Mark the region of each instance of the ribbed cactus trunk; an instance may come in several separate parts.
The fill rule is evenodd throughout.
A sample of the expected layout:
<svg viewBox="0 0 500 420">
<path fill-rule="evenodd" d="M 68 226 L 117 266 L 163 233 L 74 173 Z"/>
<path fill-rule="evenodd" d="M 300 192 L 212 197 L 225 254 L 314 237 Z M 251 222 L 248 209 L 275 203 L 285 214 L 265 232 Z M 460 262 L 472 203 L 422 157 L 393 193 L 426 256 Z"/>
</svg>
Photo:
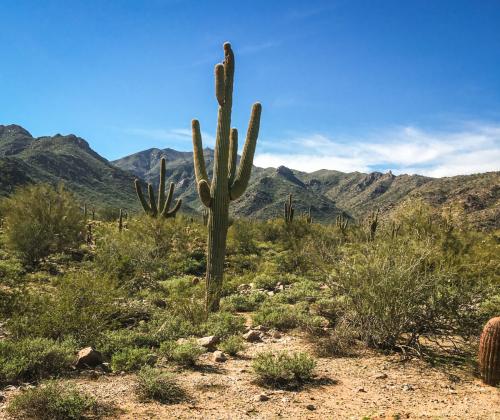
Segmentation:
<svg viewBox="0 0 500 420">
<path fill-rule="evenodd" d="M 199 196 L 202 202 L 208 209 L 208 232 L 206 286 L 206 308 L 208 312 L 218 311 L 222 286 L 226 246 L 227 232 L 229 225 L 229 202 L 238 198 L 243 194 L 249 181 L 260 123 L 261 105 L 257 103 L 253 106 L 252 113 L 240 165 L 236 174 L 238 139 L 238 133 L 236 129 L 231 129 L 231 118 L 234 71 L 234 57 L 230 44 L 226 43 L 224 47 L 225 59 L 223 64 L 219 64 L 215 66 L 216 96 L 219 105 L 213 173 L 211 185 L 209 186 L 203 152 L 200 126 L 198 120 L 193 120 L 192 125 L 193 135 L 194 165 Z"/>
</svg>

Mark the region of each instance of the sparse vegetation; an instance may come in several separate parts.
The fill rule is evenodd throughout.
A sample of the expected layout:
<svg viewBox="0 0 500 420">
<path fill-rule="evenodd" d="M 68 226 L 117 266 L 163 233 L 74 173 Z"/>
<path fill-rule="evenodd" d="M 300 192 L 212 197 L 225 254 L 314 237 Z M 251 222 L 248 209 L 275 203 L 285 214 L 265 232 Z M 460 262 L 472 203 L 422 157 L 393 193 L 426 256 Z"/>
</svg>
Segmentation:
<svg viewBox="0 0 500 420">
<path fill-rule="evenodd" d="M 232 356 L 235 356 L 246 348 L 245 342 L 241 336 L 237 335 L 233 335 L 228 337 L 219 344 L 218 348 L 224 352 Z"/>
<path fill-rule="evenodd" d="M 141 401 L 146 402 L 153 400 L 165 404 L 169 404 L 181 402 L 186 396 L 185 392 L 177 383 L 175 376 L 171 373 L 150 367 L 146 366 L 141 369 L 137 376 L 136 393 Z"/>
<path fill-rule="evenodd" d="M 199 357 L 206 351 L 194 339 L 190 339 L 181 342 L 167 341 L 162 343 L 159 351 L 161 355 L 165 356 L 167 360 L 184 367 L 191 367 L 195 366 Z"/>
<path fill-rule="evenodd" d="M 156 360 L 156 356 L 150 350 L 143 348 L 125 348 L 113 354 L 111 361 L 111 367 L 114 372 L 130 372 L 139 370 L 145 366 L 151 366 L 155 364 Z"/>
</svg>

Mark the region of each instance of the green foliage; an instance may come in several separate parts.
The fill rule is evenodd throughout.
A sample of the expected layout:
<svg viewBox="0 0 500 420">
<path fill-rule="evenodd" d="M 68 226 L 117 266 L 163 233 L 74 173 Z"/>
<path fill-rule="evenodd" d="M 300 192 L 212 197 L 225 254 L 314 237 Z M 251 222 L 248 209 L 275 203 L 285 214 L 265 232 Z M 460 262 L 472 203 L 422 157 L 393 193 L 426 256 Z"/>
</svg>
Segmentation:
<svg viewBox="0 0 500 420">
<path fill-rule="evenodd" d="M 56 189 L 48 185 L 40 184 L 23 188 L 18 190 L 3 203 L 3 210 L 6 226 L 6 244 L 21 256 L 26 263 L 33 263 L 52 253 L 61 252 L 78 245 L 81 241 L 81 233 L 83 229 L 83 216 L 73 195 L 67 191 L 61 186 Z"/>
<path fill-rule="evenodd" d="M 49 382 L 34 388 L 26 390 L 14 396 L 7 408 L 8 414 L 14 418 L 18 419 L 35 420 L 78 420 L 92 417 L 95 418 L 98 412 L 98 405 L 94 398 L 80 392 L 73 386 L 59 384 L 55 382 Z"/>
<path fill-rule="evenodd" d="M 220 350 L 232 356 L 235 356 L 246 348 L 245 342 L 240 335 L 232 335 L 227 338 L 221 342 L 218 346 Z"/>
<path fill-rule="evenodd" d="M 167 341 L 162 343 L 159 350 L 160 354 L 167 358 L 167 360 L 184 367 L 191 367 L 195 366 L 198 359 L 206 350 L 193 339 L 189 339 L 181 342 L 171 341 Z"/>
<path fill-rule="evenodd" d="M 255 232 L 252 224 L 245 220 L 239 220 L 234 223 L 229 231 L 228 239 L 229 243 L 230 251 L 236 253 L 247 255 L 252 254 L 258 254 L 258 249 L 257 244 L 255 241 Z"/>
<path fill-rule="evenodd" d="M 144 366 L 153 366 L 156 362 L 156 357 L 149 349 L 129 347 L 121 350 L 113 354 L 111 360 L 111 367 L 114 372 L 130 372 L 140 370 Z"/>
<path fill-rule="evenodd" d="M 273 301 L 267 301 L 253 314 L 252 321 L 253 325 L 263 325 L 269 328 L 274 328 L 282 331 L 286 331 L 298 327 L 304 314 L 297 308 L 291 305 L 277 303 Z"/>
<path fill-rule="evenodd" d="M 74 359 L 75 343 L 71 341 L 57 342 L 49 339 L 39 338 L 27 338 L 19 341 L 9 340 L 0 340 L 0 383 L 9 383 L 22 381 L 37 380 L 50 376 L 57 375 L 63 372 L 69 368 Z"/>
<path fill-rule="evenodd" d="M 165 372 L 148 366 L 146 366 L 141 369 L 137 375 L 137 382 L 135 391 L 140 401 L 145 402 L 154 400 L 164 404 L 169 404 L 178 403 L 184 400 L 186 397 L 185 391 L 179 386 L 175 377 L 172 373 Z"/>
<path fill-rule="evenodd" d="M 257 355 L 253 362 L 253 369 L 259 381 L 263 384 L 275 387 L 293 387 L 312 379 L 314 370 L 316 363 L 311 357 L 304 353 L 272 352 L 264 352 Z"/>
<path fill-rule="evenodd" d="M 49 293 L 42 294 L 32 293 L 27 296 L 22 309 L 12 317 L 8 325 L 10 331 L 14 337 L 38 336 L 55 339 L 63 339 L 72 336 L 79 344 L 84 346 L 96 344 L 101 334 L 106 330 L 112 328 L 120 309 L 117 303 L 120 293 L 113 281 L 84 271 L 69 274 L 60 279 L 55 285 L 56 287 Z"/>
<path fill-rule="evenodd" d="M 124 329 L 118 329 L 120 330 L 109 331 L 105 332 L 101 338 L 97 347 L 101 353 L 110 358 L 114 354 L 125 348 L 151 348 L 159 345 L 159 342 L 154 335 L 143 331 Z"/>
<path fill-rule="evenodd" d="M 222 300 L 221 307 L 222 310 L 226 310 L 232 312 L 249 312 L 257 310 L 264 301 L 266 300 L 267 296 L 265 293 L 256 291 L 248 294 L 234 294 L 227 297 Z"/>
<path fill-rule="evenodd" d="M 206 322 L 202 326 L 202 332 L 207 335 L 214 335 L 223 338 L 239 333 L 243 332 L 245 328 L 245 321 L 243 317 L 227 312 L 218 312 L 210 314 Z"/>
</svg>

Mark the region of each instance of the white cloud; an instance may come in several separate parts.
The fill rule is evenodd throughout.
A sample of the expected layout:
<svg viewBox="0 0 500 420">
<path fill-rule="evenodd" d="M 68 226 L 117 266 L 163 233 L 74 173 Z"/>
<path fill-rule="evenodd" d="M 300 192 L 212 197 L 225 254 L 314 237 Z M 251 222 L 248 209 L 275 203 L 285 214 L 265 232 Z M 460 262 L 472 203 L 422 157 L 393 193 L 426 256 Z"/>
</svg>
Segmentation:
<svg viewBox="0 0 500 420">
<path fill-rule="evenodd" d="M 285 140 L 276 140 L 261 143 L 261 150 L 267 147 L 273 151 L 256 152 L 255 165 L 264 167 L 284 165 L 302 171 L 310 172 L 322 169 L 332 169 L 345 172 L 358 171 L 367 172 L 375 170 L 391 170 L 396 173 L 415 173 L 437 177 L 500 170 L 500 124 L 468 123 L 460 125 L 460 129 L 453 131 L 435 131 L 425 130 L 412 126 L 400 127 L 375 133 L 358 140 L 346 139 L 336 139 L 320 133 L 314 133 L 306 135 L 297 135 Z M 298 151 L 290 153 L 281 153 L 280 149 Z"/>
<path fill-rule="evenodd" d="M 192 134 L 191 130 L 182 128 L 164 129 L 159 128 L 159 129 L 132 128 L 124 130 L 127 134 L 167 143 L 173 141 L 185 141 L 191 143 L 192 141 Z M 205 147 L 213 147 L 215 140 L 214 136 L 202 131 L 202 139 Z"/>
</svg>

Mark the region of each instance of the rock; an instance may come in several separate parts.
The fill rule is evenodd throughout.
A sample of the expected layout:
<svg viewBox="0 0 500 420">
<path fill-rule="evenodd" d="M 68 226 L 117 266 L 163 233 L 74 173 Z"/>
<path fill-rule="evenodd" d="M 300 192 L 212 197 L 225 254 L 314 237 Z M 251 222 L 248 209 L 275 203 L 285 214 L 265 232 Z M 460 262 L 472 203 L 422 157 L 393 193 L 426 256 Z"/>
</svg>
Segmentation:
<svg viewBox="0 0 500 420">
<path fill-rule="evenodd" d="M 259 401 L 261 402 L 268 401 L 270 397 L 265 394 L 260 394 L 254 397 L 255 401 Z"/>
<path fill-rule="evenodd" d="M 269 330 L 268 328 L 262 325 L 259 325 L 255 327 L 252 329 L 259 331 L 265 332 Z"/>
<path fill-rule="evenodd" d="M 274 291 L 269 291 L 267 292 L 268 296 L 274 296 L 275 292 L 274 294 Z"/>
<path fill-rule="evenodd" d="M 257 342 L 262 340 L 261 333 L 258 331 L 254 330 L 250 330 L 249 332 L 243 335 L 243 337 L 246 341 L 251 342 Z"/>
<path fill-rule="evenodd" d="M 221 351 L 215 351 L 213 354 L 213 360 L 220 363 L 225 362 L 227 359 L 226 355 Z"/>
<path fill-rule="evenodd" d="M 377 375 L 376 374 L 375 379 L 381 380 L 382 379 L 387 379 L 388 375 L 384 373 L 382 373 Z"/>
<path fill-rule="evenodd" d="M 4 394 L 0 392 L 0 403 L 4 402 L 6 398 Z"/>
<path fill-rule="evenodd" d="M 95 367 L 101 364 L 103 360 L 102 354 L 91 347 L 87 347 L 78 351 L 77 359 L 75 363 L 75 368 Z"/>
<path fill-rule="evenodd" d="M 410 384 L 405 384 L 402 386 L 402 390 L 405 391 L 413 391 L 414 389 L 414 387 Z"/>
<path fill-rule="evenodd" d="M 216 349 L 216 345 L 220 342 L 220 338 L 217 336 L 206 336 L 208 337 L 204 337 L 197 340 L 198 344 L 203 347 L 210 351 L 214 351 Z"/>
<path fill-rule="evenodd" d="M 315 405 L 312 404 L 308 404 L 307 406 L 306 404 L 306 408 L 311 411 L 317 410 L 316 409 Z"/>
<path fill-rule="evenodd" d="M 360 393 L 366 393 L 366 390 L 363 388 L 361 387 L 357 389 L 357 392 Z"/>
<path fill-rule="evenodd" d="M 282 334 L 278 331 L 276 330 L 274 330 L 270 332 L 271 337 L 275 339 L 278 339 L 282 338 Z"/>
</svg>

